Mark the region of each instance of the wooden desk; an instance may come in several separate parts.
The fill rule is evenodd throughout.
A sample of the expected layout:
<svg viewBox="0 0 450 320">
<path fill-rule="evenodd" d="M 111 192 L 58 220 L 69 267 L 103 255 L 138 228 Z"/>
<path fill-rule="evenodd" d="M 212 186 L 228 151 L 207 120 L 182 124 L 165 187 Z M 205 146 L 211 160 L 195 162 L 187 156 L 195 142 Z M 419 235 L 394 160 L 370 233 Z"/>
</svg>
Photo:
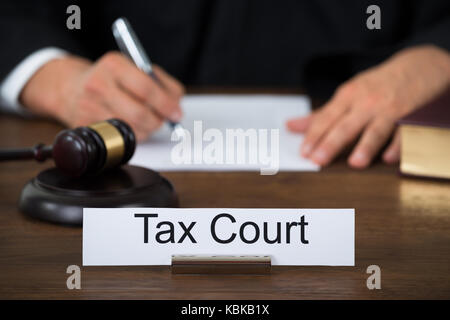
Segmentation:
<svg viewBox="0 0 450 320">
<path fill-rule="evenodd" d="M 168 267 L 82 267 L 82 290 L 70 290 L 66 288 L 66 266 L 74 264 L 81 266 L 82 232 L 80 228 L 63 227 L 32 220 L 21 214 L 16 207 L 22 186 L 40 170 L 50 165 L 22 162 L 0 164 L 0 298 L 65 299 L 79 298 L 198 299 L 357 299 L 450 298 L 450 183 L 408 179 L 397 176 L 396 169 L 379 163 L 364 171 L 348 169 L 343 160 L 317 173 L 280 173 L 274 176 L 261 176 L 256 173 L 165 173 L 178 191 L 182 207 L 275 207 L 298 208 L 356 208 L 356 267 L 275 267 L 271 276 L 172 275 Z M 33 145 L 37 142 L 51 143 L 60 126 L 50 122 L 24 120 L 0 114 L 0 147 L 13 147 Z M 366 268 L 373 263 L 381 267 L 382 290 L 368 290 L 366 286 Z"/>
</svg>

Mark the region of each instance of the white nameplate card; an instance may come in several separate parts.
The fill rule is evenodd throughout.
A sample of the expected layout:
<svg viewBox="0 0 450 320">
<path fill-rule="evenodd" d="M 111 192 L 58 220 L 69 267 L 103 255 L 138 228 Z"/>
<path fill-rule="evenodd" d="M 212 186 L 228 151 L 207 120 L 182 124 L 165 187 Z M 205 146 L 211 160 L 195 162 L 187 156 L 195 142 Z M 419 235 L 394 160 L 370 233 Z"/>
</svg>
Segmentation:
<svg viewBox="0 0 450 320">
<path fill-rule="evenodd" d="M 130 265 L 170 265 L 172 255 L 271 255 L 272 265 L 315 265 L 354 266 L 355 260 L 355 209 L 256 209 L 192 208 L 187 209 L 165 208 L 85 208 L 83 214 L 83 266 Z"/>
</svg>

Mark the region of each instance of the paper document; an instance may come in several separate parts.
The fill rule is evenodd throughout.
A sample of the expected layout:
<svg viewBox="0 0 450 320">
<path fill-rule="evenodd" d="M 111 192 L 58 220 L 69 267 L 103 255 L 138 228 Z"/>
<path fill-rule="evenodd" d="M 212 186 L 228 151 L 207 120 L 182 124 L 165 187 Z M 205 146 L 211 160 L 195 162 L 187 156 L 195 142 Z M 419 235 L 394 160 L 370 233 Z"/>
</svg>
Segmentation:
<svg viewBox="0 0 450 320">
<path fill-rule="evenodd" d="M 181 122 L 187 133 L 185 137 L 177 137 L 166 124 L 145 142 L 138 145 L 135 154 L 129 163 L 161 171 L 259 171 L 263 174 L 273 174 L 279 171 L 319 171 L 319 166 L 300 156 L 300 146 L 304 135 L 289 132 L 286 128 L 286 121 L 291 118 L 307 115 L 310 111 L 310 100 L 305 96 L 299 95 L 188 95 L 181 102 L 184 116 Z"/>
</svg>

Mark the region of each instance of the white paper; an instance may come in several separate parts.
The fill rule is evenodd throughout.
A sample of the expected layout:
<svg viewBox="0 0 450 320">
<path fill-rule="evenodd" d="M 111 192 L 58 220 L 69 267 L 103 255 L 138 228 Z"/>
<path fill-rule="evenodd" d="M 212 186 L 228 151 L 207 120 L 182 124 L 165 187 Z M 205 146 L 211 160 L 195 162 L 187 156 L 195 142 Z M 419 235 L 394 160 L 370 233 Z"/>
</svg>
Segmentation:
<svg viewBox="0 0 450 320">
<path fill-rule="evenodd" d="M 201 120 L 204 131 L 210 128 L 217 128 L 225 135 L 226 129 L 279 129 L 279 162 L 278 167 L 279 171 L 318 171 L 320 167 L 307 159 L 301 157 L 299 150 L 304 135 L 289 132 L 286 128 L 286 121 L 291 118 L 304 116 L 310 113 L 310 100 L 305 96 L 299 95 L 188 95 L 181 102 L 184 115 L 182 126 L 192 134 L 194 125 L 194 121 Z M 214 163 L 208 164 L 203 161 L 199 163 L 182 163 L 176 164 L 172 161 L 171 154 L 172 149 L 179 142 L 171 141 L 171 130 L 166 123 L 162 128 L 150 137 L 146 142 L 139 144 L 133 157 L 130 162 L 131 164 L 150 168 L 161 171 L 260 171 L 262 166 L 258 158 L 258 163 L 231 164 L 225 163 Z M 249 150 L 238 150 L 237 152 L 249 152 Z"/>
<path fill-rule="evenodd" d="M 171 255 L 271 255 L 273 265 L 320 265 L 353 266 L 355 261 L 354 252 L 355 231 L 354 218 L 354 209 L 243 209 L 209 208 L 196 209 L 152 208 L 86 208 L 83 215 L 83 266 L 116 265 L 171 265 Z M 246 244 L 240 237 L 240 227 L 247 221 L 255 222 L 260 231 L 260 236 L 254 243 Z M 174 223 L 174 243 L 158 243 L 156 236 L 157 232 L 168 230 L 166 226 L 156 227 L 162 220 Z M 214 227 L 216 237 L 222 240 L 228 240 L 235 232 L 236 236 L 230 243 L 218 243 L 212 235 L 212 222 L 214 218 L 223 213 L 229 214 L 237 221 L 234 223 L 226 217 L 219 218 Z M 267 222 L 268 239 L 276 239 L 278 221 L 281 227 L 280 243 L 268 244 L 264 239 L 264 222 Z M 157 218 L 148 218 L 148 242 L 144 243 L 144 218 L 134 216 L 137 214 L 150 214 L 158 214 Z M 186 227 L 195 222 L 190 232 L 196 243 L 187 236 L 181 243 L 177 243 L 184 233 L 178 222 L 183 222 Z M 304 220 L 302 240 L 302 227 L 298 225 L 291 228 L 289 244 L 286 235 L 286 223 L 300 222 L 302 215 Z M 255 237 L 253 226 L 244 226 L 244 236 L 248 241 Z M 169 236 L 162 236 L 159 240 L 167 240 Z"/>
</svg>

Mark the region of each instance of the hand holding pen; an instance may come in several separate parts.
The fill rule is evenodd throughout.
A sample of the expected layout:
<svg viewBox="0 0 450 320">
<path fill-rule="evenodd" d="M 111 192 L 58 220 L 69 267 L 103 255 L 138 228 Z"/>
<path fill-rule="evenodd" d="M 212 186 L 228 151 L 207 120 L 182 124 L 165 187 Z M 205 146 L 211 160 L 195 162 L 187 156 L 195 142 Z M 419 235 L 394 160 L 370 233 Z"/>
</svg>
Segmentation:
<svg viewBox="0 0 450 320">
<path fill-rule="evenodd" d="M 180 100 L 184 93 L 183 85 L 158 66 L 154 65 L 152 70 L 158 81 L 144 73 L 136 67 L 135 63 L 119 52 L 107 52 L 95 62 L 78 56 L 59 52 L 59 57 L 51 60 L 39 69 L 27 83 L 20 96 L 20 100 L 29 112 L 36 115 L 54 118 L 65 125 L 73 128 L 112 118 L 118 118 L 128 123 L 133 129 L 139 141 L 145 140 L 149 135 L 160 127 L 167 118 L 173 121 L 179 121 L 183 115 L 180 106 Z"/>
</svg>

